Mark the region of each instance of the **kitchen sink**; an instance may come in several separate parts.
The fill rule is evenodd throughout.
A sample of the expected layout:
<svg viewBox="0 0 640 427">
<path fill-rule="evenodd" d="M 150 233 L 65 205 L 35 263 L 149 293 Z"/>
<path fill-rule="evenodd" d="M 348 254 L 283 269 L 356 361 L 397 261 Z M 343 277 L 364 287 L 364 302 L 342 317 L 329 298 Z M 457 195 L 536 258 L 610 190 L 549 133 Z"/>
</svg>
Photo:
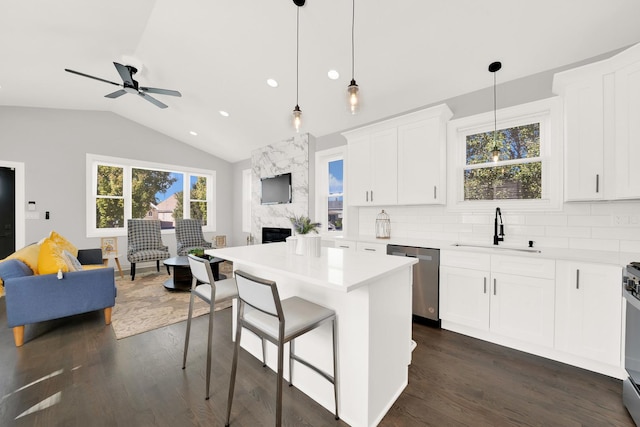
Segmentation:
<svg viewBox="0 0 640 427">
<path fill-rule="evenodd" d="M 501 251 L 511 251 L 533 253 L 540 253 L 543 251 L 533 248 L 528 248 L 514 247 L 494 245 L 471 244 L 459 243 L 455 243 L 451 246 L 461 247 L 465 247 L 485 249 Z"/>
</svg>

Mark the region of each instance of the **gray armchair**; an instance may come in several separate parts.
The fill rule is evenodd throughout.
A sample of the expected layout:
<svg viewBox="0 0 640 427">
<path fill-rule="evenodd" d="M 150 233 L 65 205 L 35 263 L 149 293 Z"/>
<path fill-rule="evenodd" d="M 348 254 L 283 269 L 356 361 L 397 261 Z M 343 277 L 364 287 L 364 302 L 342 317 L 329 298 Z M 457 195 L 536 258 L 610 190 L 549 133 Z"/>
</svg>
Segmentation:
<svg viewBox="0 0 640 427">
<path fill-rule="evenodd" d="M 202 230 L 202 221 L 198 219 L 177 219 L 176 222 L 175 231 L 177 246 L 177 252 L 178 256 L 187 256 L 190 250 L 197 249 L 203 249 L 212 248 L 212 244 L 205 239 Z"/>
<path fill-rule="evenodd" d="M 163 244 L 161 237 L 161 226 L 159 220 L 130 219 L 127 223 L 128 241 L 127 254 L 127 258 L 131 265 L 131 279 L 134 280 L 135 276 L 136 263 L 156 260 L 157 272 L 160 269 L 159 264 L 160 260 L 165 260 L 171 256 L 169 252 L 168 247 Z M 169 268 L 167 265 L 167 271 L 169 275 Z"/>
</svg>

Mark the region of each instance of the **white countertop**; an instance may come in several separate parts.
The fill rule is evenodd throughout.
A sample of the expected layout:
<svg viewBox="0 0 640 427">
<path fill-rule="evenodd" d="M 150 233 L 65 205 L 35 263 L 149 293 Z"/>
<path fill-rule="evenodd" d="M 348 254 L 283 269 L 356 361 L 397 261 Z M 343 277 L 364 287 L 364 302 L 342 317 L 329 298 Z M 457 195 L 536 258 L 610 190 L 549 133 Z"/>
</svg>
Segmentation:
<svg viewBox="0 0 640 427">
<path fill-rule="evenodd" d="M 579 261 L 617 265 L 623 267 L 634 261 L 640 261 L 640 253 L 635 253 L 602 251 L 562 248 L 534 247 L 541 252 L 528 252 L 517 250 L 526 248 L 526 246 L 516 247 L 509 245 L 501 244 L 496 248 L 489 242 L 459 242 L 424 239 L 404 238 L 377 239 L 373 236 L 360 235 L 358 236 L 322 236 L 327 240 L 349 240 L 363 242 L 388 244 L 430 248 L 446 250 L 488 253 L 495 255 L 534 257 L 556 260 Z M 465 246 L 453 246 L 457 243 L 487 246 L 484 248 Z"/>
<path fill-rule="evenodd" d="M 367 284 L 381 277 L 419 262 L 414 258 L 382 256 L 363 252 L 347 251 L 336 248 L 322 248 L 321 257 L 305 256 L 297 255 L 288 253 L 286 243 L 271 243 L 260 245 L 242 246 L 218 249 L 205 249 L 206 254 L 228 260 L 238 264 L 259 268 L 266 271 L 271 271 L 297 278 L 304 282 L 343 292 L 349 292 Z"/>
</svg>

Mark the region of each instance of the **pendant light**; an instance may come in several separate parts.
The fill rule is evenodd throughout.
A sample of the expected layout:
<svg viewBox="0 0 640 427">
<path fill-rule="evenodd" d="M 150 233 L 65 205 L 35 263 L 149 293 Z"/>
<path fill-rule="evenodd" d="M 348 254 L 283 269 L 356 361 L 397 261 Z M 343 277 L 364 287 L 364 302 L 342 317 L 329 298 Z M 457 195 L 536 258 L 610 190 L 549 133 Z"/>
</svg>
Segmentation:
<svg viewBox="0 0 640 427">
<path fill-rule="evenodd" d="M 493 73 L 494 81 L 493 87 L 494 109 L 494 129 L 492 151 L 492 157 L 494 162 L 498 162 L 500 155 L 500 148 L 498 144 L 497 137 L 497 115 L 496 86 L 496 72 L 500 70 L 502 66 L 501 62 L 497 61 L 489 64 L 488 70 Z"/>
<path fill-rule="evenodd" d="M 302 119 L 302 112 L 299 106 L 298 100 L 299 88 L 299 15 L 300 7 L 304 6 L 306 0 L 292 0 L 297 7 L 296 30 L 296 104 L 293 110 L 293 114 L 292 115 L 294 128 L 298 133 L 300 128 Z"/>
<path fill-rule="evenodd" d="M 352 0 L 352 32 L 351 36 L 352 46 L 352 78 L 347 90 L 348 99 L 348 103 L 351 114 L 356 114 L 359 109 L 360 105 L 359 92 L 359 88 L 355 80 L 354 75 L 354 35 L 355 13 L 355 0 Z"/>
</svg>

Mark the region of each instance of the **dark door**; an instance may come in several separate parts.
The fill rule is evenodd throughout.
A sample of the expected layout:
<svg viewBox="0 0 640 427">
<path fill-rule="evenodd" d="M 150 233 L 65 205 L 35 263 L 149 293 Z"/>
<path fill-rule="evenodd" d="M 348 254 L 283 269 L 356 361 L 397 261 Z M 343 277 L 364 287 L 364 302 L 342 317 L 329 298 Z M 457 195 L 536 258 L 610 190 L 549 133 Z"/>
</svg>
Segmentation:
<svg viewBox="0 0 640 427">
<path fill-rule="evenodd" d="M 4 167 L 0 167 L 0 258 L 1 260 L 15 251 L 15 169 Z"/>
</svg>

